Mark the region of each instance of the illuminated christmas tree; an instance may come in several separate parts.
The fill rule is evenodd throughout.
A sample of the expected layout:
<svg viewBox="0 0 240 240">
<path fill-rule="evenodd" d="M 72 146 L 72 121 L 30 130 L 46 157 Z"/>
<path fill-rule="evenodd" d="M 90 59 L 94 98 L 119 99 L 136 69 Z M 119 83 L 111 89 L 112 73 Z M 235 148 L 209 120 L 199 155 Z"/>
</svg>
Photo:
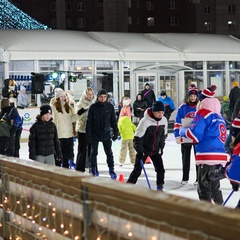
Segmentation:
<svg viewBox="0 0 240 240">
<path fill-rule="evenodd" d="M 0 29 L 49 29 L 46 25 L 42 24 L 31 17 L 22 11 L 6 0 L 0 0 Z"/>
</svg>

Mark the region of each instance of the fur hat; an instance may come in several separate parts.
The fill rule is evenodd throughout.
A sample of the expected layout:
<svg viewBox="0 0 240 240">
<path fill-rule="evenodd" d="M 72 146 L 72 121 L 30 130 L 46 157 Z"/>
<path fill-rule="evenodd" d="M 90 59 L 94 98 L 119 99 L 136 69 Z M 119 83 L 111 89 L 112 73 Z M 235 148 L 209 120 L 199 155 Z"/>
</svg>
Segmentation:
<svg viewBox="0 0 240 240">
<path fill-rule="evenodd" d="M 40 115 L 43 116 L 43 115 L 48 113 L 52 114 L 52 110 L 50 105 L 42 105 L 40 108 Z"/>
<path fill-rule="evenodd" d="M 191 84 L 188 89 L 188 94 L 187 95 L 188 97 L 193 94 L 197 95 L 198 97 L 198 89 L 195 84 Z"/>
<path fill-rule="evenodd" d="M 55 99 L 56 99 L 62 96 L 65 96 L 66 94 L 63 89 L 59 88 L 57 88 L 54 90 L 55 94 Z"/>
<path fill-rule="evenodd" d="M 164 105 L 162 101 L 155 101 L 152 105 L 152 112 L 163 111 L 165 111 L 165 109 Z"/>
<path fill-rule="evenodd" d="M 240 131 L 240 120 L 239 118 L 235 118 L 232 122 L 232 124 L 230 128 L 230 133 L 232 136 L 236 138 L 236 137 Z"/>
<path fill-rule="evenodd" d="M 131 103 L 131 99 L 127 99 L 123 100 L 123 106 L 129 106 Z"/>
<path fill-rule="evenodd" d="M 232 83 L 233 87 L 235 87 L 239 85 L 237 81 L 235 81 Z"/>
<path fill-rule="evenodd" d="M 216 85 L 212 85 L 208 87 L 204 89 L 203 89 L 200 95 L 200 99 L 201 101 L 205 98 L 210 98 L 214 97 L 215 93 L 215 89 L 216 91 L 217 87 Z"/>
<path fill-rule="evenodd" d="M 107 95 L 107 91 L 104 89 L 100 89 L 97 94 L 97 98 L 98 97 L 101 95 Z"/>
</svg>

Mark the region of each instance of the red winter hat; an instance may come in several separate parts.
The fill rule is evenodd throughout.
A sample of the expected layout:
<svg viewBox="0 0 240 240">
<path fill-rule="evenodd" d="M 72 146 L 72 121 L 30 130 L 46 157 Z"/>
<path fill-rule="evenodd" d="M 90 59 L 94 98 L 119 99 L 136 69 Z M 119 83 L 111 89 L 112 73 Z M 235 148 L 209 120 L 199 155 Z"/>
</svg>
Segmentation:
<svg viewBox="0 0 240 240">
<path fill-rule="evenodd" d="M 201 100 L 203 100 L 205 98 L 210 98 L 214 97 L 215 93 L 216 88 L 217 89 L 216 85 L 212 85 L 204 89 L 201 93 Z"/>
<path fill-rule="evenodd" d="M 240 120 L 239 118 L 235 118 L 232 122 L 232 124 L 230 128 L 230 134 L 234 137 L 236 137 L 240 131 Z"/>
<path fill-rule="evenodd" d="M 198 89 L 196 85 L 195 84 L 191 84 L 188 89 L 188 93 L 187 96 L 191 96 L 189 95 L 194 94 L 198 96 Z"/>
</svg>

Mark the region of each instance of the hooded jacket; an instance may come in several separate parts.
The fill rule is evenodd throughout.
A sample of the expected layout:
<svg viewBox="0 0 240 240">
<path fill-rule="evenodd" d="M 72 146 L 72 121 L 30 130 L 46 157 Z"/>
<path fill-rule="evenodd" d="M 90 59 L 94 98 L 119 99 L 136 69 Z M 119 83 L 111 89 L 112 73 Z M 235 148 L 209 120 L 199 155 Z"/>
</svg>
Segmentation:
<svg viewBox="0 0 240 240">
<path fill-rule="evenodd" d="M 13 86 L 11 86 L 15 88 L 10 91 L 8 91 L 9 89 L 9 81 L 12 79 L 5 79 L 4 82 L 4 87 L 2 89 L 2 97 L 9 98 L 17 98 L 16 84 Z"/>
<path fill-rule="evenodd" d="M 211 165 L 222 164 L 224 167 L 228 159 L 228 154 L 226 154 L 224 148 L 224 144 L 226 140 L 227 135 L 226 124 L 223 118 L 220 113 L 221 105 L 218 99 L 214 98 L 205 98 L 201 103 L 198 110 L 195 115 L 190 128 L 185 128 L 181 129 L 180 134 L 183 138 L 184 137 L 191 139 L 196 145 L 196 164 L 198 165 L 202 164 Z"/>
<path fill-rule="evenodd" d="M 153 114 L 151 108 L 148 108 L 145 112 L 143 117 L 139 123 L 134 136 L 134 146 L 135 150 L 139 153 L 143 153 L 146 155 L 151 156 L 159 154 L 162 154 L 162 151 L 165 145 L 165 135 L 167 134 L 168 128 L 168 124 L 167 119 L 163 116 L 158 122 L 154 117 L 153 119 Z"/>
<path fill-rule="evenodd" d="M 77 112 L 82 109 L 84 110 L 82 114 L 81 114 L 76 122 L 76 131 L 78 132 L 85 133 L 86 131 L 86 127 L 87 115 L 89 107 L 93 104 L 94 100 L 90 101 L 88 100 L 87 95 L 87 90 L 86 88 L 84 92 L 83 92 L 81 97 L 79 101 L 76 105 L 75 109 L 75 113 L 79 113 Z"/>
<path fill-rule="evenodd" d="M 127 116 L 124 116 L 120 118 L 118 123 L 118 127 L 120 135 L 122 140 L 133 140 L 134 136 L 134 132 L 136 131 L 136 126 L 132 123 L 131 118 Z"/>
<path fill-rule="evenodd" d="M 60 144 L 58 137 L 57 130 L 55 125 L 52 121 L 52 119 L 47 122 L 42 121 L 40 115 L 38 115 L 37 118 L 36 122 L 34 123 L 30 129 L 29 142 L 28 141 L 29 151 L 29 158 L 33 160 L 36 160 L 36 156 L 39 155 L 47 156 L 52 154 L 56 154 L 58 158 L 62 159 L 62 156 Z"/>
</svg>

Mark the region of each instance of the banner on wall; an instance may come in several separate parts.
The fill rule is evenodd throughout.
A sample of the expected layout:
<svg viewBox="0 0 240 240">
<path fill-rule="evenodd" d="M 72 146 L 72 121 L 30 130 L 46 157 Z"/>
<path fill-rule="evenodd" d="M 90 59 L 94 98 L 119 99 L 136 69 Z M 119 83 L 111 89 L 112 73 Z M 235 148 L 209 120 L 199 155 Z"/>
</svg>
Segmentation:
<svg viewBox="0 0 240 240">
<path fill-rule="evenodd" d="M 29 135 L 29 131 L 31 126 L 35 123 L 36 119 L 36 117 L 39 113 L 39 108 L 35 107 L 28 107 L 30 108 L 18 109 L 18 111 L 20 116 L 23 117 L 23 128 L 21 136 L 22 139 L 28 139 Z"/>
</svg>

